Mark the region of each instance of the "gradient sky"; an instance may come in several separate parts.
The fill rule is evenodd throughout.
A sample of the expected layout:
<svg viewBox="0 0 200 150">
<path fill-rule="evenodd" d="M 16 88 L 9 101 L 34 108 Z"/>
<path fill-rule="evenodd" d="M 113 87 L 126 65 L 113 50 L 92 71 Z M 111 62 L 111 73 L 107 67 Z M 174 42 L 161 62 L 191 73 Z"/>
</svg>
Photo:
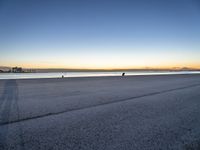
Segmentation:
<svg viewBox="0 0 200 150">
<path fill-rule="evenodd" d="M 134 68 L 140 68 L 151 67 L 155 68 L 188 67 L 200 68 L 200 0 L 117 0 L 0 0 L 0 66 L 18 66 L 36 68 L 91 68 L 95 69 Z"/>
</svg>

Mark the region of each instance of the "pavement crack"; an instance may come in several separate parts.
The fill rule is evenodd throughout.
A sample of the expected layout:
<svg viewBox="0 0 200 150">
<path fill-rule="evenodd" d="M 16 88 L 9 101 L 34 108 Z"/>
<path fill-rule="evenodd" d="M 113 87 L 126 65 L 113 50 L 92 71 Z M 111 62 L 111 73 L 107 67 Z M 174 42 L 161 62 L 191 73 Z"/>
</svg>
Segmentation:
<svg viewBox="0 0 200 150">
<path fill-rule="evenodd" d="M 102 106 L 111 104 L 118 103 L 126 101 L 129 101 L 134 99 L 141 98 L 145 97 L 150 96 L 161 94 L 174 91 L 179 90 L 186 89 L 194 87 L 200 86 L 200 84 L 192 84 L 194 85 L 187 86 L 176 88 L 175 88 L 161 91 L 149 93 L 143 95 L 128 97 L 129 98 L 120 99 L 112 101 L 106 102 L 100 104 L 96 104 L 85 107 L 75 108 L 65 110 L 57 112 L 48 113 L 41 115 L 30 117 L 20 119 L 16 120 L 7 121 L 5 122 L 0 122 L 0 126 L 21 122 L 35 119 L 42 118 L 54 115 L 57 115 L 69 112 L 81 110 L 88 109 L 90 108 Z"/>
</svg>

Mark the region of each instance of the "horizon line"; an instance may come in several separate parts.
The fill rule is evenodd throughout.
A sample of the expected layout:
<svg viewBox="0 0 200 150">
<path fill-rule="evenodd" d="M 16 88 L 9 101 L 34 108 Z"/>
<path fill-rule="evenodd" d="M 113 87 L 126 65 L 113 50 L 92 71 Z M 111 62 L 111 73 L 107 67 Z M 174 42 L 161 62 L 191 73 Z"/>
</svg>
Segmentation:
<svg viewBox="0 0 200 150">
<path fill-rule="evenodd" d="M 28 69 L 43 70 L 81 70 L 85 71 L 83 70 L 94 71 L 113 71 L 128 70 L 126 71 L 131 70 L 200 70 L 200 67 L 154 67 L 156 68 L 152 67 L 148 67 L 134 68 L 65 68 L 61 67 L 63 68 L 55 67 L 40 68 L 34 67 L 23 67 L 19 66 L 15 65 L 17 66 L 0 66 L 0 70 L 2 68 L 8 68 L 6 69 L 10 68 L 10 69 L 14 67 L 20 67 L 24 69 Z"/>
</svg>

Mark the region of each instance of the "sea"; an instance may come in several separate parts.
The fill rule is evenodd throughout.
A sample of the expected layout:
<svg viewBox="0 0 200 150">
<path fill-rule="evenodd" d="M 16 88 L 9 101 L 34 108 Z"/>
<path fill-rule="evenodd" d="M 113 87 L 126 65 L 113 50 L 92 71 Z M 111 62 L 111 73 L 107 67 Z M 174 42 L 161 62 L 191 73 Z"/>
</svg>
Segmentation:
<svg viewBox="0 0 200 150">
<path fill-rule="evenodd" d="M 125 76 L 130 76 L 147 75 L 162 75 L 179 74 L 200 74 L 200 71 L 106 71 L 104 72 L 59 72 L 41 73 L 0 73 L 0 79 L 19 79 L 44 78 L 61 78 L 62 76 L 67 77 L 92 77 L 109 76 L 121 76 L 123 72 L 125 73 Z"/>
</svg>

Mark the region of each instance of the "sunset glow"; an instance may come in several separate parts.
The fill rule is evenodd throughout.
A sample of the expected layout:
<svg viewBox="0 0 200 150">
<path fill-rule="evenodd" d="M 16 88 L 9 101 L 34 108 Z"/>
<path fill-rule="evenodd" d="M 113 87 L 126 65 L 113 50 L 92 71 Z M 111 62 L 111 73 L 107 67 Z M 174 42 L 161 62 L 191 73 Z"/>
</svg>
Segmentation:
<svg viewBox="0 0 200 150">
<path fill-rule="evenodd" d="M 51 1 L 47 4 L 43 1 L 36 3 L 33 1 L 27 4 L 25 0 L 20 0 L 20 3 L 15 1 L 2 1 L 0 9 L 0 66 L 19 66 L 27 68 L 57 68 L 90 69 L 123 69 L 166 68 L 170 69 L 177 68 L 191 68 L 200 69 L 200 15 L 199 3 L 195 1 L 177 1 L 172 3 L 172 1 L 153 1 L 152 3 L 135 1 L 130 3 L 123 3 L 120 1 L 79 1 L 79 3 L 68 1 L 59 1 L 58 3 Z"/>
</svg>

